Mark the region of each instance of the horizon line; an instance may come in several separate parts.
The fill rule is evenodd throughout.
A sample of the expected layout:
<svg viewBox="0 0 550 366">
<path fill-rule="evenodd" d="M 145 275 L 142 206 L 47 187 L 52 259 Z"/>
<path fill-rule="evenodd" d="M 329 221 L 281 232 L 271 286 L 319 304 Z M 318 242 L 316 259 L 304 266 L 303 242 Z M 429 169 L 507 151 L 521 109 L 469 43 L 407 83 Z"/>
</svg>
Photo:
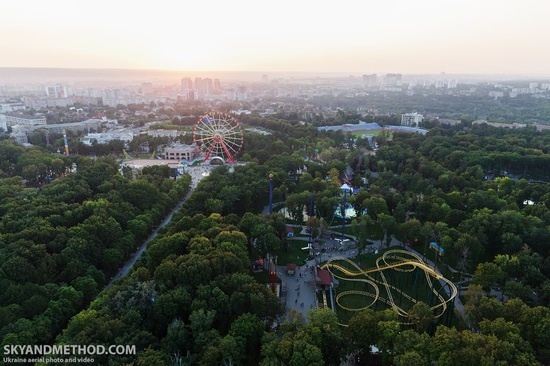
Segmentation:
<svg viewBox="0 0 550 366">
<path fill-rule="evenodd" d="M 479 76 L 527 76 L 550 77 L 550 74 L 524 73 L 517 72 L 515 73 L 500 73 L 478 72 L 399 72 L 391 71 L 393 72 L 353 71 L 303 71 L 297 70 L 291 71 L 265 70 L 267 71 L 249 70 L 210 70 L 212 69 L 197 70 L 150 68 L 134 68 L 112 67 L 49 67 L 27 66 L 0 66 L 0 69 L 29 69 L 52 70 L 91 70 L 98 71 L 102 70 L 109 71 L 146 71 L 165 72 L 206 73 L 250 73 L 267 74 L 271 73 L 284 74 L 356 74 L 360 75 L 379 74 L 423 75 L 431 75 L 446 76 L 450 75 Z"/>
</svg>

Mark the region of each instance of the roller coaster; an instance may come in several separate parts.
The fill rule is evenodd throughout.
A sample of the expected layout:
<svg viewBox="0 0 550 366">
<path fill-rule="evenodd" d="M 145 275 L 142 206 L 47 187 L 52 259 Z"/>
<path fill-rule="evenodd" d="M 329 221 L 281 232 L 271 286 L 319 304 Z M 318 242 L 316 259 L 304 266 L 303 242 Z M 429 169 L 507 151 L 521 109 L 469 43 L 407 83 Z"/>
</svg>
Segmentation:
<svg viewBox="0 0 550 366">
<path fill-rule="evenodd" d="M 407 321 L 409 312 L 401 307 L 402 297 L 414 304 L 420 301 L 407 294 L 401 289 L 389 283 L 386 278 L 387 270 L 394 270 L 400 272 L 413 272 L 418 269 L 422 272 L 430 289 L 430 299 L 427 303 L 432 304 L 432 297 L 435 296 L 436 305 L 430 306 L 436 318 L 441 317 L 458 294 L 457 287 L 451 282 L 425 263 L 417 254 L 405 250 L 393 249 L 387 251 L 376 260 L 376 267 L 364 270 L 351 260 L 345 257 L 334 257 L 328 260 L 322 267 L 330 272 L 336 278 L 342 281 L 349 281 L 364 284 L 368 291 L 358 290 L 351 290 L 340 292 L 335 298 L 337 306 L 346 311 L 355 312 L 371 307 L 379 301 L 384 303 L 392 309 L 403 319 L 402 324 L 412 324 Z M 345 296 L 358 296 L 363 296 L 373 299 L 366 306 L 356 307 L 344 306 L 341 301 Z M 395 301 L 394 294 L 400 296 L 399 306 Z M 432 278 L 440 285 L 438 291 Z M 385 296 L 381 296 L 381 288 L 385 289 Z M 417 270 L 415 284 L 418 279 L 419 272 Z"/>
</svg>

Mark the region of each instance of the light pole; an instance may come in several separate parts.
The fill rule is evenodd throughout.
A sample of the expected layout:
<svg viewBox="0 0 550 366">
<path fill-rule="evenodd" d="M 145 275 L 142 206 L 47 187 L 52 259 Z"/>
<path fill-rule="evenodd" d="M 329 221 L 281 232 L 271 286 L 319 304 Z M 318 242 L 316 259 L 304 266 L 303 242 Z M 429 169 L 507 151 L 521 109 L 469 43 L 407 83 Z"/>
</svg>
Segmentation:
<svg viewBox="0 0 550 366">
<path fill-rule="evenodd" d="M 340 188 L 344 193 L 343 203 L 342 216 L 342 226 L 341 237 L 342 243 L 344 240 L 345 223 L 346 209 L 346 195 L 348 190 L 351 190 L 349 186 L 348 185 L 344 183 Z"/>
<path fill-rule="evenodd" d="M 313 192 L 310 196 L 309 213 L 309 242 L 308 240 L 309 254 L 313 256 L 313 244 L 312 235 L 313 229 L 312 231 L 313 221 L 313 196 L 314 198 Z"/>
<path fill-rule="evenodd" d="M 272 178 L 273 180 L 273 174 L 270 174 L 269 177 L 269 213 L 272 214 L 272 189 L 273 183 Z"/>
</svg>

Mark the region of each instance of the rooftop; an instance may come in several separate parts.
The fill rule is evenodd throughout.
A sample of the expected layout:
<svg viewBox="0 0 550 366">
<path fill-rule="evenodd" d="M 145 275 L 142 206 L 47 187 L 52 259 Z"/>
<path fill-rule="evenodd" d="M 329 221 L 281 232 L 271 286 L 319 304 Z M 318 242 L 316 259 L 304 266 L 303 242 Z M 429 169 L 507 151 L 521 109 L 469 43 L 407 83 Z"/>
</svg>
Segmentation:
<svg viewBox="0 0 550 366">
<path fill-rule="evenodd" d="M 46 117 L 44 116 L 35 116 L 26 114 L 18 113 L 6 113 L 7 116 L 16 117 L 16 118 L 33 119 L 43 119 Z"/>
<path fill-rule="evenodd" d="M 322 126 L 318 127 L 318 131 L 336 131 L 351 132 L 355 132 L 371 130 L 378 130 L 383 128 L 379 124 L 375 123 L 367 123 L 362 121 L 358 124 L 348 124 L 332 126 Z"/>
<path fill-rule="evenodd" d="M 333 281 L 332 276 L 328 270 L 322 269 L 317 269 L 317 277 L 319 281 L 320 281 L 322 285 L 326 285 L 327 286 L 331 285 Z"/>
</svg>

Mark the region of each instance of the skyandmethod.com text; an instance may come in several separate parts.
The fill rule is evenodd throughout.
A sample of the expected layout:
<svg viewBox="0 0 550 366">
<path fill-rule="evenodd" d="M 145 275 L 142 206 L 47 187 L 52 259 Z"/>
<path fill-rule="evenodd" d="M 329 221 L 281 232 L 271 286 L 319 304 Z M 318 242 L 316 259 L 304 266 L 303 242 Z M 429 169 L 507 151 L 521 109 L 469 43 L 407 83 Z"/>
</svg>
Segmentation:
<svg viewBox="0 0 550 366">
<path fill-rule="evenodd" d="M 3 360 L 5 363 L 24 362 L 82 362 L 82 363 L 93 362 L 93 357 L 100 355 L 136 355 L 136 345 L 70 345 L 66 344 L 64 345 L 4 345 L 3 350 Z M 23 361 L 24 358 L 28 361 Z"/>
</svg>

